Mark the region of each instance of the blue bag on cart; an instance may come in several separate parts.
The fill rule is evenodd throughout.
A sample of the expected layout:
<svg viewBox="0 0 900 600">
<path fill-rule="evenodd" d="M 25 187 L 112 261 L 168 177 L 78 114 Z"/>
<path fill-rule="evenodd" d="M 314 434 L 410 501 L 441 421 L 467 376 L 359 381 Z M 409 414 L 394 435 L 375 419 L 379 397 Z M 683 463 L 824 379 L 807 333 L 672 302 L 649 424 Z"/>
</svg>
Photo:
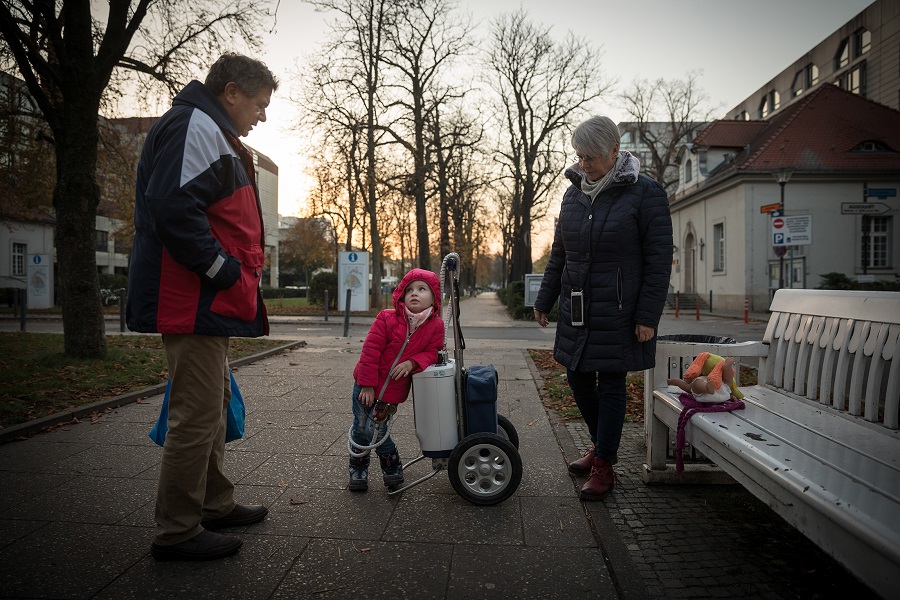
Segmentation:
<svg viewBox="0 0 900 600">
<path fill-rule="evenodd" d="M 467 366 L 465 381 L 465 429 L 467 435 L 484 432 L 497 433 L 498 429 L 497 408 L 498 386 L 499 378 L 494 365 Z"/>
</svg>

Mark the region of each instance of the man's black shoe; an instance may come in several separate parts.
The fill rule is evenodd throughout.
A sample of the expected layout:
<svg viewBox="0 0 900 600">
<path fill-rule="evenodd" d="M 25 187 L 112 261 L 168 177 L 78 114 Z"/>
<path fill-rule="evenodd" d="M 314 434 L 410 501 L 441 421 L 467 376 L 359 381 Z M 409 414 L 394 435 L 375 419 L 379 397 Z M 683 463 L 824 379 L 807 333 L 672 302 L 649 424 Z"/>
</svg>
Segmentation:
<svg viewBox="0 0 900 600">
<path fill-rule="evenodd" d="M 155 543 L 151 543 L 151 553 L 154 559 L 161 561 L 171 561 L 176 560 L 193 561 L 212 560 L 226 557 L 235 554 L 240 548 L 243 542 L 240 538 L 220 534 L 204 530 L 192 538 L 178 544 L 161 546 Z"/>
<path fill-rule="evenodd" d="M 249 525 L 261 521 L 266 517 L 268 510 L 265 506 L 259 505 L 244 505 L 236 504 L 229 514 L 221 518 L 201 521 L 201 525 L 204 529 L 213 530 Z"/>
</svg>

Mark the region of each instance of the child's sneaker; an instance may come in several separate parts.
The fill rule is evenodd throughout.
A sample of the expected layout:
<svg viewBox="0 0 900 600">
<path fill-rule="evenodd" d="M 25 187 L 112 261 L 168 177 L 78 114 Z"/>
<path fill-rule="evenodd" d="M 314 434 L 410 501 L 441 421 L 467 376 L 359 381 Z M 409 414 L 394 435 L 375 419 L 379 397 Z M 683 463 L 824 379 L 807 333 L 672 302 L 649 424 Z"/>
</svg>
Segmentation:
<svg viewBox="0 0 900 600">
<path fill-rule="evenodd" d="M 351 457 L 349 461 L 349 480 L 348 489 L 352 491 L 366 491 L 368 486 L 368 476 L 369 456 L 359 458 Z"/>
<path fill-rule="evenodd" d="M 384 486 L 391 487 L 403 484 L 404 480 L 403 470 L 399 455 L 396 449 L 388 455 L 379 455 L 383 477 Z"/>
<path fill-rule="evenodd" d="M 373 422 L 377 423 L 381 423 L 387 420 L 392 415 L 396 413 L 397 409 L 397 405 L 381 401 L 377 401 L 374 405 L 370 415 Z"/>
</svg>

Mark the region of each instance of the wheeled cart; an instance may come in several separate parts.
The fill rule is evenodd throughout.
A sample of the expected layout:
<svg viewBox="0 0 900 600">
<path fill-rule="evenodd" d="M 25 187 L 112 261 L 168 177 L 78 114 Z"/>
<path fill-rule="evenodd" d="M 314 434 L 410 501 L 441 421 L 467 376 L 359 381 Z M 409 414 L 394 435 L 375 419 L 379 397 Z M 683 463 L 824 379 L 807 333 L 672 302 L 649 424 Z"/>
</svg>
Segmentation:
<svg viewBox="0 0 900 600">
<path fill-rule="evenodd" d="M 521 458 L 518 452 L 518 434 L 509 419 L 497 413 L 498 377 L 493 365 L 465 367 L 463 357 L 465 345 L 459 321 L 459 255 L 450 252 L 442 262 L 440 276 L 442 297 L 449 296 L 446 322 L 454 334 L 454 355 L 451 359 L 446 350 L 440 352 L 438 363 L 413 376 L 414 421 L 422 455 L 406 464 L 405 469 L 426 458 L 432 459 L 432 472 L 402 487 L 388 492 L 392 495 L 400 493 L 431 478 L 446 468 L 453 487 L 460 496 L 477 505 L 491 505 L 499 503 L 510 497 L 520 485 L 523 470 Z"/>
</svg>

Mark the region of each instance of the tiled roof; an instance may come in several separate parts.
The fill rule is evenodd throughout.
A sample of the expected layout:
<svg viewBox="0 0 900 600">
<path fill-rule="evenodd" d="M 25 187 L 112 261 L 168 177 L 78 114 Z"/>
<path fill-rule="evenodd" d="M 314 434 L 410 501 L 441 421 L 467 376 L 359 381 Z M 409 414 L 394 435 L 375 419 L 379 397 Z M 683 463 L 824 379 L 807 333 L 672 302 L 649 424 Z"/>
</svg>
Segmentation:
<svg viewBox="0 0 900 600">
<path fill-rule="evenodd" d="M 768 172 L 785 166 L 799 172 L 900 172 L 900 112 L 841 89 L 830 83 L 815 89 L 806 97 L 790 105 L 767 121 L 716 121 L 699 135 L 693 145 L 709 148 L 742 148 L 734 157 L 734 169 L 745 172 Z M 861 152 L 857 149 L 865 142 L 872 142 L 889 151 Z"/>
</svg>

